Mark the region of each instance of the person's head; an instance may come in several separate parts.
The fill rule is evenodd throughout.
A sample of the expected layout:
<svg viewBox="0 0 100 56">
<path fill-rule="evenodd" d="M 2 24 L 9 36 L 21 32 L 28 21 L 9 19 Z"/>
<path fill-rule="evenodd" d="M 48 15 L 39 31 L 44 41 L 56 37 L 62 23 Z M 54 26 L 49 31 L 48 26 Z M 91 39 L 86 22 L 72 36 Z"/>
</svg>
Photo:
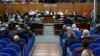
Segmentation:
<svg viewBox="0 0 100 56">
<path fill-rule="evenodd" d="M 83 49 L 81 56 L 94 56 L 91 50 L 85 49 L 84 51 Z"/>
<path fill-rule="evenodd" d="M 15 35 L 13 38 L 14 41 L 19 41 L 20 39 L 18 35 Z"/>
<path fill-rule="evenodd" d="M 5 24 L 5 27 L 9 27 L 9 25 L 7 24 Z"/>
<path fill-rule="evenodd" d="M 19 25 L 15 25 L 15 29 L 18 29 L 20 26 Z"/>
<path fill-rule="evenodd" d="M 75 29 L 76 27 L 77 29 L 76 24 L 72 24 L 72 28 Z"/>
<path fill-rule="evenodd" d="M 90 43 L 89 42 L 87 39 L 83 39 L 85 40 L 82 40 L 82 43 L 83 47 L 88 47 Z"/>
<path fill-rule="evenodd" d="M 26 26 L 26 29 L 29 30 L 30 30 L 30 26 Z"/>
<path fill-rule="evenodd" d="M 27 14 L 26 16 L 25 14 L 24 20 L 27 20 L 28 18 Z"/>
<path fill-rule="evenodd" d="M 98 32 L 100 32 L 100 24 L 96 24 L 95 30 Z"/>
<path fill-rule="evenodd" d="M 68 31 L 68 37 L 73 38 L 75 38 L 75 34 L 73 30 L 69 30 L 71 31 Z"/>
<path fill-rule="evenodd" d="M 68 26 L 64 25 L 63 26 L 63 30 L 66 30 L 66 27 Z"/>
<path fill-rule="evenodd" d="M 73 29 L 69 26 L 65 28 L 67 28 L 67 31 L 69 31 Z"/>
<path fill-rule="evenodd" d="M 68 10 L 65 11 L 68 12 Z"/>
<path fill-rule="evenodd" d="M 89 30 L 85 29 L 83 31 L 83 37 L 87 37 L 90 36 Z"/>
</svg>

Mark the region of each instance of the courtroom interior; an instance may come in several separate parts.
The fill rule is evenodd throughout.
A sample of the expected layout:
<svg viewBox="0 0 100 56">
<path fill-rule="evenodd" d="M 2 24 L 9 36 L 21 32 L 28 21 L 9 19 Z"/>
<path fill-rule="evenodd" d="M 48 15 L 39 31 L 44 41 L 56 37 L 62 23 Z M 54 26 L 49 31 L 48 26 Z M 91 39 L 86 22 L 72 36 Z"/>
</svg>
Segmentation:
<svg viewBox="0 0 100 56">
<path fill-rule="evenodd" d="M 0 0 L 0 56 L 100 56 L 100 17 L 100 0 Z"/>
</svg>

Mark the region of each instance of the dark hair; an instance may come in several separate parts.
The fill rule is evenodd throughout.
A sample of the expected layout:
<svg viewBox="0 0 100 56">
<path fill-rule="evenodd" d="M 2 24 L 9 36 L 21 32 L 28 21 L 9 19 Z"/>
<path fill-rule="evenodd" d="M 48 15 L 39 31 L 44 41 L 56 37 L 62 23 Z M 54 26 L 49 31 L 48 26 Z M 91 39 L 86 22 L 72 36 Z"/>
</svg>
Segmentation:
<svg viewBox="0 0 100 56">
<path fill-rule="evenodd" d="M 82 40 L 83 47 L 88 47 L 90 43 L 89 42 L 87 39 L 83 39 L 85 40 Z"/>
</svg>

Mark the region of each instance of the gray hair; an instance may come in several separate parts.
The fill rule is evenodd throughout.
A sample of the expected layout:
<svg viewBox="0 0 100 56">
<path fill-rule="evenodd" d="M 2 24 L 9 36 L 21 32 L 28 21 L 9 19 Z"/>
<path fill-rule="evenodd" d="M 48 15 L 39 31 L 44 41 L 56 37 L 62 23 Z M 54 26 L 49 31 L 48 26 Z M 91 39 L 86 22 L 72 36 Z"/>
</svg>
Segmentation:
<svg viewBox="0 0 100 56">
<path fill-rule="evenodd" d="M 86 49 L 82 51 L 82 55 L 80 56 L 94 56 L 91 50 Z"/>
</svg>

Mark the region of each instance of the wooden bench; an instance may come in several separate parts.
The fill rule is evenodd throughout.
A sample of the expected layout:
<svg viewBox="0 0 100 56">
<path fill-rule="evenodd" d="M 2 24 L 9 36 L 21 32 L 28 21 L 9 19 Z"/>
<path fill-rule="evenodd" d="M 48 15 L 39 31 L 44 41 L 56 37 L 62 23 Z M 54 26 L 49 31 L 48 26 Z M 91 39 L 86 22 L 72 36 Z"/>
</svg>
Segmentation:
<svg viewBox="0 0 100 56">
<path fill-rule="evenodd" d="M 59 23 L 55 23 L 54 26 L 54 34 L 57 35 L 59 34 L 62 29 L 63 24 L 61 23 L 57 24 Z"/>
<path fill-rule="evenodd" d="M 33 24 L 32 27 L 33 27 L 33 31 L 37 34 L 43 34 L 43 27 L 44 29 L 43 24 Z"/>
<path fill-rule="evenodd" d="M 90 24 L 87 22 L 82 22 L 78 24 L 77 23 L 78 28 L 82 30 L 86 29 L 90 30 Z"/>
</svg>

